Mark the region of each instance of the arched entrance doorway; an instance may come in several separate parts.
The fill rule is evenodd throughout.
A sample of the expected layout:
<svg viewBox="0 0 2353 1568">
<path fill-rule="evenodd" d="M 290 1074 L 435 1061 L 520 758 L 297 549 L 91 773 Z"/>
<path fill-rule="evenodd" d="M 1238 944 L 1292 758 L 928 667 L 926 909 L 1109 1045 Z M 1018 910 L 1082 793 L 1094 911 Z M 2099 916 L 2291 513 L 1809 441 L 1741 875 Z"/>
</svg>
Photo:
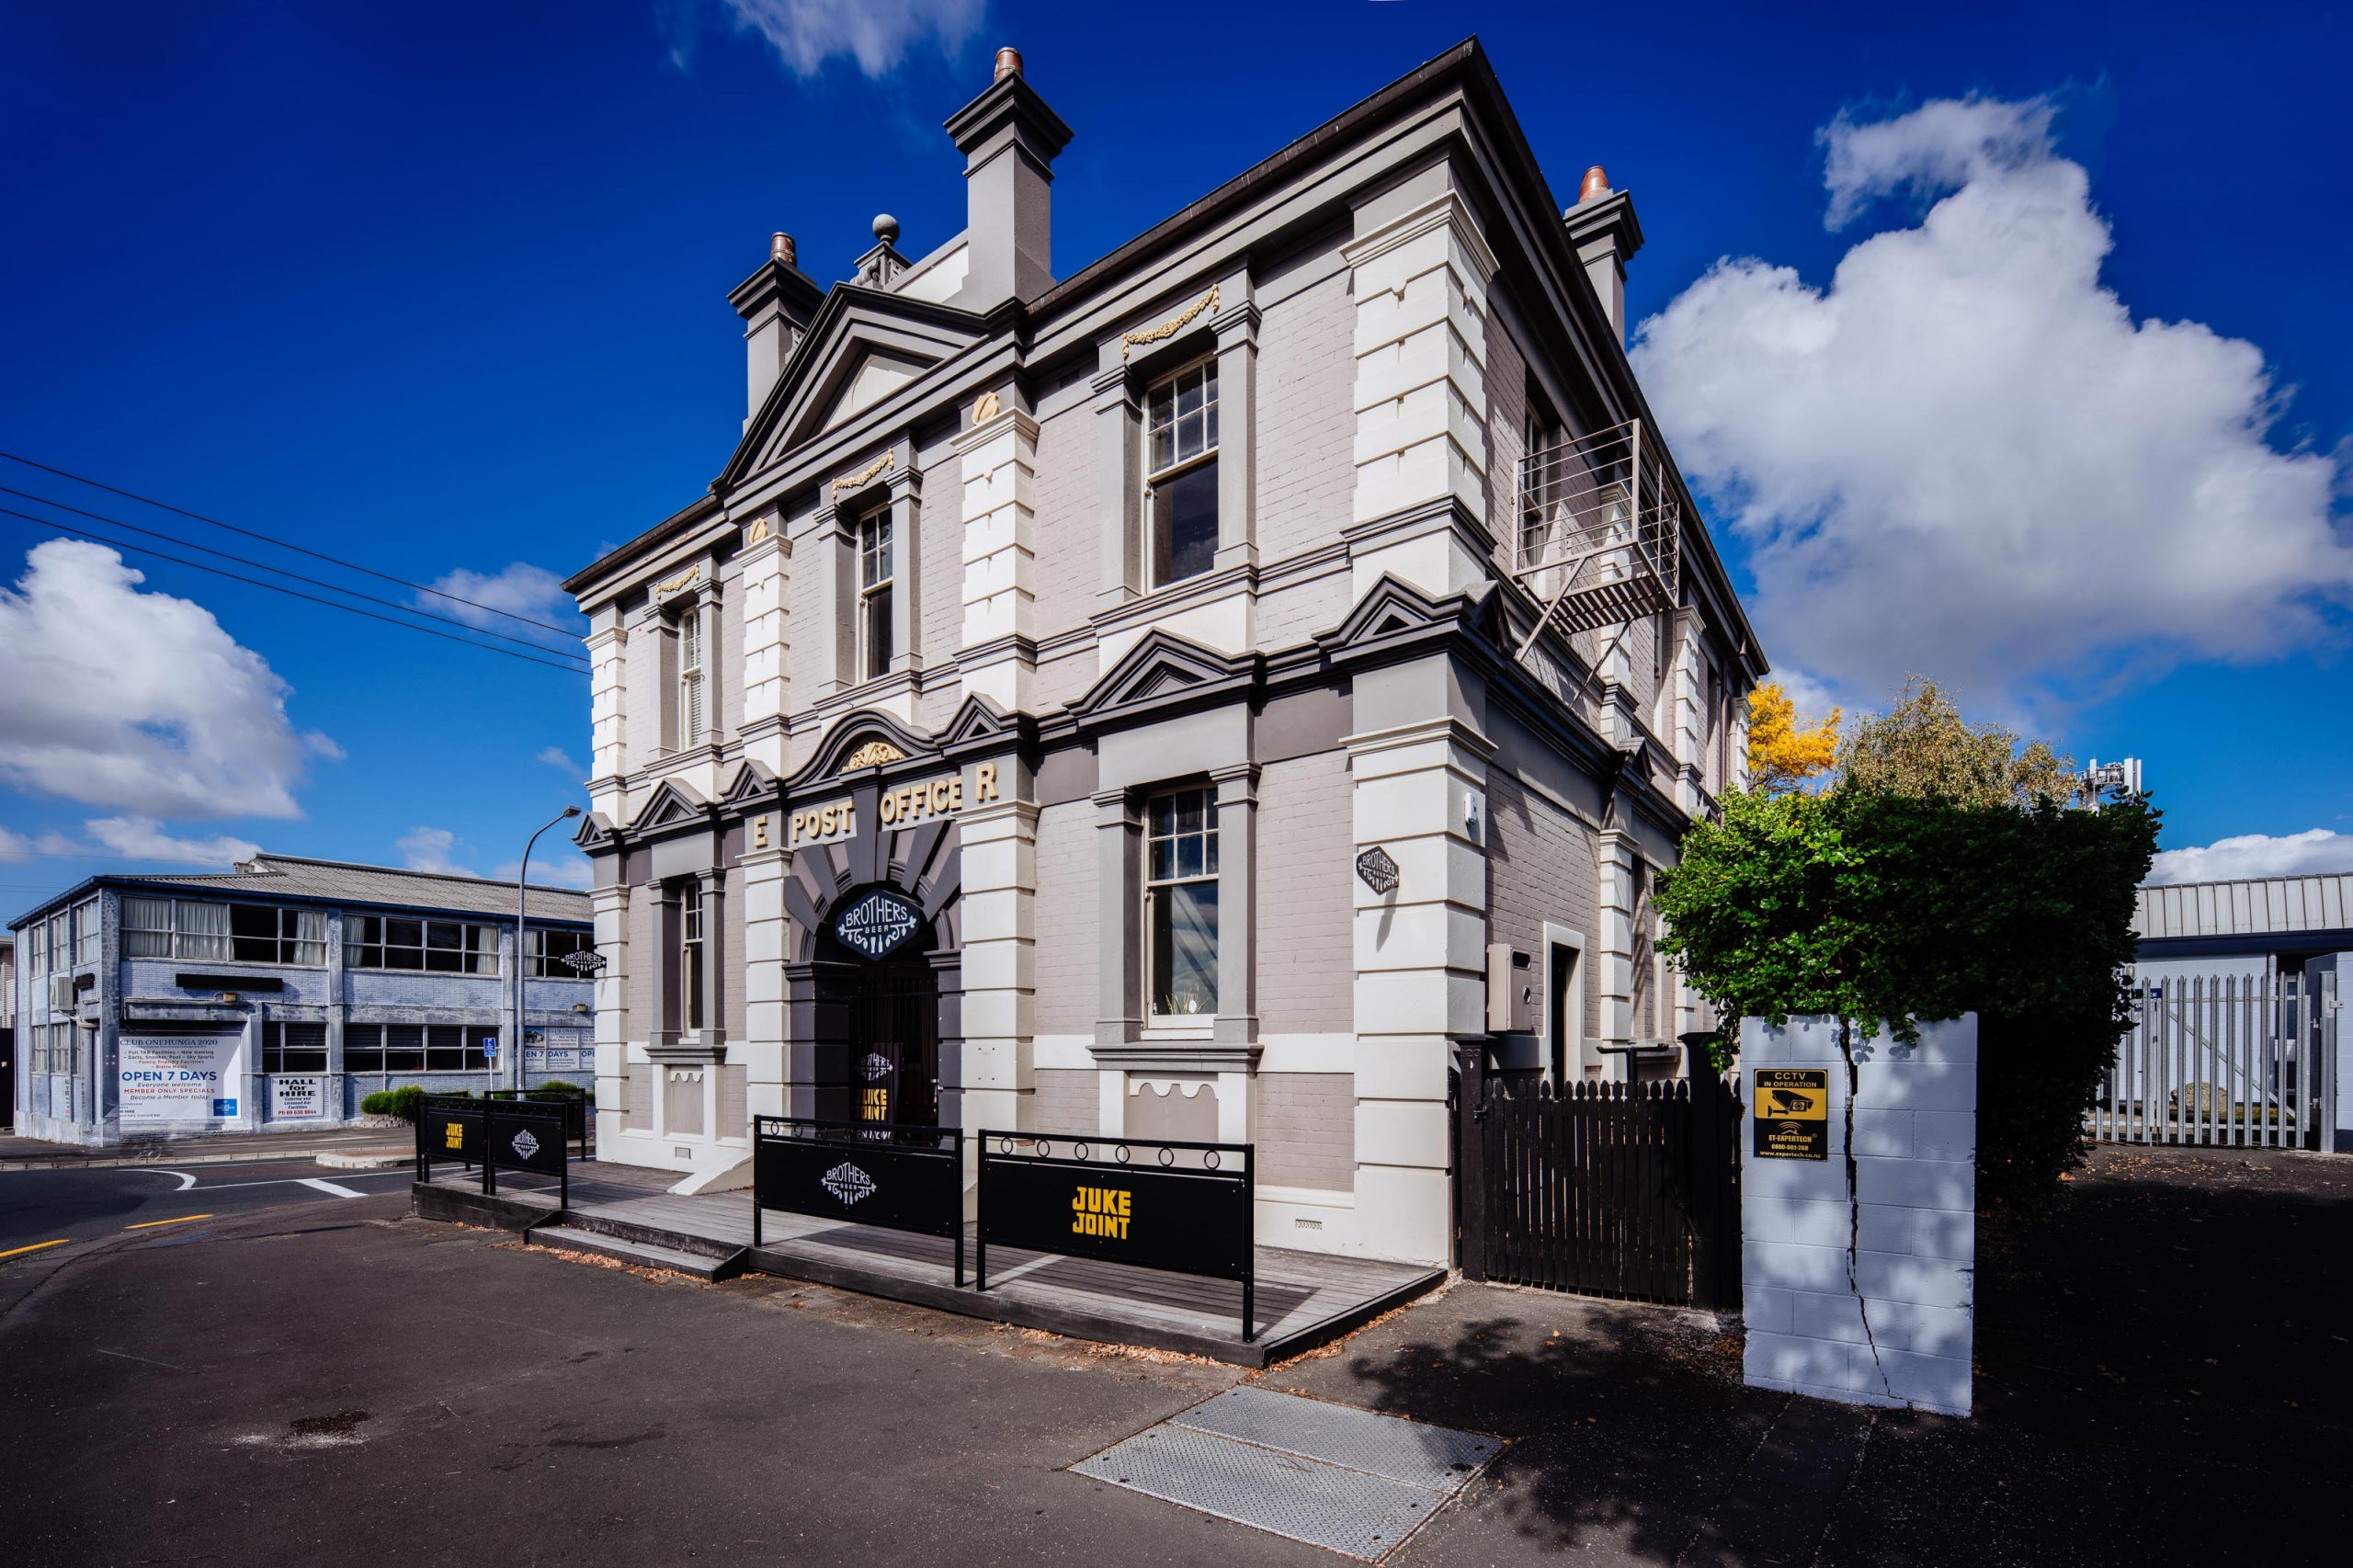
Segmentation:
<svg viewBox="0 0 2353 1568">
<path fill-rule="evenodd" d="M 822 1010 L 834 1013 L 842 1027 L 839 1077 L 820 1096 L 835 1102 L 819 1113 L 848 1119 L 937 1126 L 939 1106 L 938 975 L 931 958 L 933 928 L 919 906 L 893 887 L 880 885 L 854 891 L 836 902 L 821 932 L 815 977 Z"/>
</svg>

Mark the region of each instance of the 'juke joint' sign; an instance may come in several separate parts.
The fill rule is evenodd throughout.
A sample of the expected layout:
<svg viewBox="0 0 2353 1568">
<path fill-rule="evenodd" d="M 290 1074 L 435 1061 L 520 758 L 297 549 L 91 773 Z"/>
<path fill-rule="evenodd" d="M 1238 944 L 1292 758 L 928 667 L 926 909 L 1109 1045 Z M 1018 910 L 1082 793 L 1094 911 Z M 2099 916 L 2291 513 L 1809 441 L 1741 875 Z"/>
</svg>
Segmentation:
<svg viewBox="0 0 2353 1568">
<path fill-rule="evenodd" d="M 1073 1234 L 1125 1240 L 1131 1215 L 1131 1190 L 1082 1185 L 1077 1187 L 1072 1204 L 1074 1214 Z"/>
<path fill-rule="evenodd" d="M 982 1237 L 991 1246 L 1001 1244 L 1228 1278 L 1241 1278 L 1249 1267 L 1252 1240 L 1249 1187 L 1239 1172 L 1086 1166 L 999 1157 L 992 1150 L 983 1171 L 979 1216 Z"/>
</svg>

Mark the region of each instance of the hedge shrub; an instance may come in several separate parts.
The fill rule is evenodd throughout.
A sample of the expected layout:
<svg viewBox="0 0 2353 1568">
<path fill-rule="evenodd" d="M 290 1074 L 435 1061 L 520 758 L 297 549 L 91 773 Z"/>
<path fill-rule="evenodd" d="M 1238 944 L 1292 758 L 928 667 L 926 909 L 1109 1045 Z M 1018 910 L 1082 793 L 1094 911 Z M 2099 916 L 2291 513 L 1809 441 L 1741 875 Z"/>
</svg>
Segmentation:
<svg viewBox="0 0 2353 1568">
<path fill-rule="evenodd" d="M 399 1088 L 372 1092 L 361 1098 L 360 1108 L 365 1115 L 395 1116 L 413 1123 L 418 1120 L 426 1091 L 418 1085 L 404 1085 Z"/>
</svg>

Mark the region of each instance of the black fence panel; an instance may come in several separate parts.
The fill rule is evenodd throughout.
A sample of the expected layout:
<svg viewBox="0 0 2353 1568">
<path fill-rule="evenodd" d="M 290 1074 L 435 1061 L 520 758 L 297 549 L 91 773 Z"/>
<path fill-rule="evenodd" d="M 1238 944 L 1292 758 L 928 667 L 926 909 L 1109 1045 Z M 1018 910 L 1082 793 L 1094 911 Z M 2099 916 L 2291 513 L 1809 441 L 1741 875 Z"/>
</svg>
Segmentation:
<svg viewBox="0 0 2353 1568">
<path fill-rule="evenodd" d="M 564 1107 L 559 1103 L 490 1100 L 472 1097 L 427 1096 L 421 1106 L 416 1129 L 416 1178 L 428 1182 L 433 1160 L 456 1160 L 469 1167 L 480 1166 L 483 1193 L 496 1193 L 496 1172 L 502 1168 L 553 1176 L 559 1179 L 559 1207 L 568 1206 L 569 1148 Z"/>
<path fill-rule="evenodd" d="M 870 1122 L 759 1117 L 754 1126 L 754 1246 L 763 1244 L 762 1211 L 769 1209 L 953 1239 L 955 1284 L 963 1286 L 963 1133 L 957 1130 Z"/>
<path fill-rule="evenodd" d="M 1458 1258 L 1466 1276 L 1603 1296 L 1706 1306 L 1737 1305 L 1740 1300 L 1739 1099 L 1735 1089 L 1709 1073 L 1672 1083 L 1530 1085 L 1515 1092 L 1472 1070 L 1458 1093 Z"/>
<path fill-rule="evenodd" d="M 1253 1145 L 1065 1137 L 985 1130 L 980 1133 L 976 1289 L 986 1289 L 986 1249 L 993 1244 L 1242 1282 L 1243 1339 L 1252 1338 L 1255 1287 L 1255 1151 Z"/>
</svg>

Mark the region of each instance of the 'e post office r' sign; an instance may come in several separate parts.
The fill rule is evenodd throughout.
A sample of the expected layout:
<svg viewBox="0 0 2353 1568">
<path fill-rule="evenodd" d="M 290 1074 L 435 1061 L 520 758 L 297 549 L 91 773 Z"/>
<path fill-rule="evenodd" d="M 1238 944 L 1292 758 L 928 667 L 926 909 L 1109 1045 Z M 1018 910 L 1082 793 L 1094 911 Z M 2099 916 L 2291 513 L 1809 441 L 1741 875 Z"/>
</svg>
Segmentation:
<svg viewBox="0 0 2353 1568">
<path fill-rule="evenodd" d="M 1755 1068 L 1750 1115 L 1755 1129 L 1753 1153 L 1758 1158 L 1827 1160 L 1828 1069 L 1813 1068 Z"/>
</svg>

